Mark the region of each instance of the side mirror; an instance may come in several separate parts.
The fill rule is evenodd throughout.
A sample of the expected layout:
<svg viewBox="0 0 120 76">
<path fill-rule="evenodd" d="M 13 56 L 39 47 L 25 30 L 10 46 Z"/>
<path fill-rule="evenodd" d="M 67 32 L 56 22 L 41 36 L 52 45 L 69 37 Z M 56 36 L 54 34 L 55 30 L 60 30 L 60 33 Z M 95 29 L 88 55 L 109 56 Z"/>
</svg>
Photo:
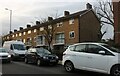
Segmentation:
<svg viewBox="0 0 120 76">
<path fill-rule="evenodd" d="M 99 54 L 105 55 L 105 51 L 99 51 Z"/>
</svg>

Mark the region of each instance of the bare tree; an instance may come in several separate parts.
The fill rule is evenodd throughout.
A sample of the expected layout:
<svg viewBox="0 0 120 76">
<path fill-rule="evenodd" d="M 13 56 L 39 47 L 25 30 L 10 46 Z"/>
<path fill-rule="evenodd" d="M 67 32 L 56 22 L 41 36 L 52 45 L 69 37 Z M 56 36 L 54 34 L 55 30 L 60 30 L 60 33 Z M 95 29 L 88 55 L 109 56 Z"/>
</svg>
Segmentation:
<svg viewBox="0 0 120 76">
<path fill-rule="evenodd" d="M 109 0 L 105 1 L 107 0 L 103 1 L 104 0 L 98 2 L 98 3 L 94 8 L 95 12 L 97 15 L 100 21 L 101 25 L 102 28 L 102 26 L 107 24 L 108 25 L 112 25 L 113 26 L 114 25 L 113 14 L 113 6 L 111 1 Z M 101 39 L 105 33 L 106 34 L 107 31 L 104 31 L 101 35 Z"/>
<path fill-rule="evenodd" d="M 54 24 L 49 24 L 51 25 L 46 25 L 44 26 L 44 30 L 41 32 L 45 38 L 47 42 L 48 46 L 48 50 L 51 51 L 51 44 L 53 40 L 54 36 L 55 28 Z M 45 21 L 47 20 L 46 19 L 42 20 L 43 23 L 47 23 L 49 21 Z"/>
<path fill-rule="evenodd" d="M 40 19 L 40 23 L 45 23 L 44 30 L 41 32 L 45 38 L 48 44 L 48 50 L 52 52 L 51 47 L 52 49 L 51 44 L 54 38 L 54 34 L 56 29 L 56 23 L 52 23 L 52 20 L 58 18 L 58 10 L 57 12 L 54 16 L 54 18 L 48 16 L 48 20 L 47 18 L 42 18 Z M 50 24 L 49 25 L 49 23 L 50 23 Z"/>
</svg>

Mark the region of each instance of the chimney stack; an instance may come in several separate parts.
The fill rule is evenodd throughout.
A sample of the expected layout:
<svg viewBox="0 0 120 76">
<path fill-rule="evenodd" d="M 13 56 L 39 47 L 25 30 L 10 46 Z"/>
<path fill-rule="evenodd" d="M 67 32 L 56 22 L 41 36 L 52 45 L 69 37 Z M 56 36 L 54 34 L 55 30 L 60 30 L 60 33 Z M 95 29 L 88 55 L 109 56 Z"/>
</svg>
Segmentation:
<svg viewBox="0 0 120 76">
<path fill-rule="evenodd" d="M 39 25 L 40 23 L 40 21 L 36 21 L 36 25 Z"/>
<path fill-rule="evenodd" d="M 22 27 L 18 28 L 21 30 L 24 28 Z"/>
<path fill-rule="evenodd" d="M 92 7 L 92 6 L 89 2 L 88 4 L 87 2 L 86 7 L 88 10 L 93 8 Z"/>
<path fill-rule="evenodd" d="M 27 28 L 30 28 L 32 26 L 29 24 L 27 24 Z"/>
<path fill-rule="evenodd" d="M 14 32 L 10 31 L 9 31 L 10 34 Z"/>
<path fill-rule="evenodd" d="M 48 17 L 48 21 L 50 21 L 54 19 L 52 17 Z"/>
<path fill-rule="evenodd" d="M 14 32 L 17 32 L 16 28 L 15 30 L 14 28 Z"/>
<path fill-rule="evenodd" d="M 70 15 L 70 12 L 68 11 L 64 11 L 64 16 L 66 16 Z"/>
</svg>

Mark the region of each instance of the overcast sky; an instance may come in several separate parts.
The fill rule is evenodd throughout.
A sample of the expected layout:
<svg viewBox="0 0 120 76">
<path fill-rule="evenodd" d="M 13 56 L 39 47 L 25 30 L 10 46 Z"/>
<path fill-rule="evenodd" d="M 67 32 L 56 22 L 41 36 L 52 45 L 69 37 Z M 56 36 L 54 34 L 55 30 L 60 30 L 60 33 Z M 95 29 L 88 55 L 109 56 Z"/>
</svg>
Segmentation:
<svg viewBox="0 0 120 76">
<path fill-rule="evenodd" d="M 55 15 L 57 11 L 58 13 L 58 15 L 63 16 L 63 12 L 66 10 L 71 12 L 69 13 L 73 13 L 83 10 L 87 9 L 86 8 L 86 3 L 91 3 L 94 7 L 96 3 L 96 0 L 0 0 L 0 33 L 7 34 L 9 32 L 10 26 L 8 25 L 10 25 L 9 21 L 10 11 L 4 9 L 7 8 L 11 10 L 12 10 L 12 32 L 15 29 L 19 30 L 19 27 L 23 27 L 26 28 L 26 26 L 28 23 L 34 25 L 36 20 L 38 20 L 44 17 L 50 16 L 54 16 L 54 13 Z"/>
</svg>

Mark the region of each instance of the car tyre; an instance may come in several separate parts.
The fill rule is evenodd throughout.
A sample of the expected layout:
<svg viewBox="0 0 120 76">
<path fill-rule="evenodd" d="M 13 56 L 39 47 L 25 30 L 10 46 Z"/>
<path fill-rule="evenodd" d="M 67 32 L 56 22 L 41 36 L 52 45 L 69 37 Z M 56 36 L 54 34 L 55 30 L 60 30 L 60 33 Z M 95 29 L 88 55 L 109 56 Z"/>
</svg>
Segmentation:
<svg viewBox="0 0 120 76">
<path fill-rule="evenodd" d="M 64 67 L 67 72 L 73 72 L 74 70 L 74 66 L 72 62 L 68 61 L 66 63 L 65 61 Z"/>
<path fill-rule="evenodd" d="M 41 60 L 39 58 L 37 61 L 37 65 L 40 66 L 41 64 Z"/>
<path fill-rule="evenodd" d="M 27 64 L 28 63 L 28 59 L 26 57 L 25 59 L 25 63 Z"/>
<path fill-rule="evenodd" d="M 120 76 L 120 65 L 115 65 L 117 66 L 113 66 L 111 70 L 111 76 Z"/>
</svg>

